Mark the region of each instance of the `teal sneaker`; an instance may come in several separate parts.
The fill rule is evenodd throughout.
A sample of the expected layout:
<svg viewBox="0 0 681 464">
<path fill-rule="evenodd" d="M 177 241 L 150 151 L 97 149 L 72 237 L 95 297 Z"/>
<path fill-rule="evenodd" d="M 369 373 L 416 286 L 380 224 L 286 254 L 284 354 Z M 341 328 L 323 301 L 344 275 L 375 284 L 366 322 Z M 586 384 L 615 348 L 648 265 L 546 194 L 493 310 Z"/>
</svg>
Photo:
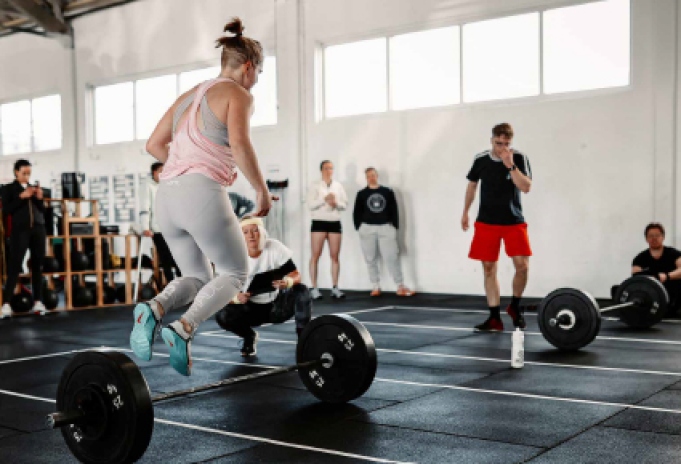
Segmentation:
<svg viewBox="0 0 681 464">
<path fill-rule="evenodd" d="M 132 350 L 139 359 L 146 361 L 150 361 L 152 357 L 152 349 L 154 341 L 161 328 L 161 321 L 156 319 L 151 307 L 146 303 L 138 303 L 133 311 L 135 323 L 130 336 L 130 345 Z"/>
<path fill-rule="evenodd" d="M 191 358 L 191 338 L 186 339 L 178 333 L 173 325 L 170 325 L 162 329 L 161 335 L 165 343 L 169 347 L 170 355 L 170 364 L 179 374 L 186 376 L 190 376 L 191 374 L 192 363 Z"/>
</svg>

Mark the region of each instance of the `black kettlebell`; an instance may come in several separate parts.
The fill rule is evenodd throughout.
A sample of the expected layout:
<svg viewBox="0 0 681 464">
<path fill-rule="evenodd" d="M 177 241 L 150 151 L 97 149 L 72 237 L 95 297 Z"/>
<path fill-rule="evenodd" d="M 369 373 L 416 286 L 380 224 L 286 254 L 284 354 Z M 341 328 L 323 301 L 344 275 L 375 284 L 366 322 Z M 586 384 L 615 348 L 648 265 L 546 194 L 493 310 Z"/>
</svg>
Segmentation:
<svg viewBox="0 0 681 464">
<path fill-rule="evenodd" d="M 90 261 L 87 255 L 83 252 L 78 251 L 74 251 L 71 255 L 71 267 L 73 271 L 84 271 L 88 269 L 90 264 Z"/>
<path fill-rule="evenodd" d="M 157 294 L 155 289 L 150 285 L 146 284 L 141 287 L 139 295 L 139 300 L 142 301 L 147 301 L 153 299 L 156 295 Z"/>
<path fill-rule="evenodd" d="M 111 304 L 115 303 L 117 297 L 117 293 L 116 289 L 110 286 L 107 285 L 103 287 L 104 294 L 103 296 L 103 300 L 104 304 Z"/>
<path fill-rule="evenodd" d="M 59 302 L 59 296 L 57 291 L 48 288 L 43 290 L 43 294 L 42 299 L 43 303 L 48 310 L 53 310 L 58 306 Z"/>
<path fill-rule="evenodd" d="M 43 273 L 53 273 L 60 272 L 60 265 L 58 259 L 53 256 L 46 256 L 43 261 Z"/>
<path fill-rule="evenodd" d="M 93 305 L 95 301 L 95 297 L 93 289 L 89 288 L 86 286 L 79 286 L 73 288 L 73 307 L 84 307 L 88 306 Z"/>
<path fill-rule="evenodd" d="M 34 301 L 31 293 L 26 289 L 22 288 L 19 293 L 13 295 L 10 300 L 10 305 L 13 311 L 19 313 L 24 313 L 30 311 L 33 307 Z"/>
</svg>

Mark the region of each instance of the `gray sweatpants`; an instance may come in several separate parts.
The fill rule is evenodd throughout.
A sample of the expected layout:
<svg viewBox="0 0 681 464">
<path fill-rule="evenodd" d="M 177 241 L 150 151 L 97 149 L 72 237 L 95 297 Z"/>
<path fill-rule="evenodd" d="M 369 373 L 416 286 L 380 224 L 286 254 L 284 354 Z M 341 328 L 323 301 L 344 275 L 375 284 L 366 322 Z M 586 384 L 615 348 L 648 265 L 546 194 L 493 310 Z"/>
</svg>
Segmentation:
<svg viewBox="0 0 681 464">
<path fill-rule="evenodd" d="M 359 233 L 361 246 L 367 265 L 371 282 L 375 285 L 379 284 L 380 279 L 379 258 L 383 256 L 389 271 L 397 285 L 403 285 L 403 278 L 399 256 L 399 249 L 397 241 L 397 231 L 392 224 L 373 225 L 362 223 L 359 229 Z"/>
<path fill-rule="evenodd" d="M 161 181 L 157 192 L 155 209 L 161 230 L 176 262 L 182 273 L 182 277 L 172 280 L 155 299 L 167 312 L 190 305 L 183 317 L 194 329 L 231 301 L 244 285 L 247 278 L 247 252 L 242 231 L 226 191 L 220 184 L 200 174 L 187 174 L 171 179 Z M 213 276 L 211 262 L 215 264 L 216 276 Z"/>
</svg>

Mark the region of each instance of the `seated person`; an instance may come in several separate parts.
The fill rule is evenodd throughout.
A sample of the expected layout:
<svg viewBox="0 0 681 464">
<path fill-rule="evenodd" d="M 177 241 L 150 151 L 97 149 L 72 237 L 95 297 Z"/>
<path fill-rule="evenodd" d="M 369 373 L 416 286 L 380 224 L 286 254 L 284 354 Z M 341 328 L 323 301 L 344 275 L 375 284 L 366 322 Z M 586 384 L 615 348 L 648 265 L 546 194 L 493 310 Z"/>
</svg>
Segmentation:
<svg viewBox="0 0 681 464">
<path fill-rule="evenodd" d="M 249 267 L 248 276 L 242 291 L 225 307 L 216 314 L 216 321 L 222 328 L 243 338 L 243 344 L 240 355 L 246 357 L 255 355 L 258 335 L 252 328 L 267 323 L 282 323 L 294 316 L 298 336 L 311 318 L 312 306 L 309 289 L 301 283 L 301 276 L 292 260 L 292 251 L 277 240 L 268 238 L 261 218 L 247 218 L 240 222 L 247 246 L 249 258 Z"/>
<path fill-rule="evenodd" d="M 663 283 L 669 295 L 670 303 L 667 314 L 672 314 L 677 311 L 679 306 L 681 293 L 681 251 L 671 247 L 664 246 L 665 230 L 663 226 L 659 223 L 651 223 L 645 227 L 645 237 L 648 244 L 649 248 L 640 253 L 634 258 L 631 271 L 633 275 L 641 274 L 653 276 Z M 616 292 L 617 286 L 612 289 L 613 299 Z"/>
</svg>

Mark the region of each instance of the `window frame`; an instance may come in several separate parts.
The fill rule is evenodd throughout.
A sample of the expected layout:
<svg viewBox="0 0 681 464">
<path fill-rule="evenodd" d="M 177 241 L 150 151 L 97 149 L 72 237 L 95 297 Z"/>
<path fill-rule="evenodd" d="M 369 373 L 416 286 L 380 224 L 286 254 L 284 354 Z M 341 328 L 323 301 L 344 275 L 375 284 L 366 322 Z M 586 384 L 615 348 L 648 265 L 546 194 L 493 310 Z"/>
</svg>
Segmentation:
<svg viewBox="0 0 681 464">
<path fill-rule="evenodd" d="M 55 154 L 61 152 L 64 148 L 64 113 L 63 96 L 58 89 L 52 89 L 44 92 L 27 94 L 16 97 L 13 97 L 0 100 L 0 106 L 27 100 L 30 104 L 30 140 L 31 150 L 26 152 L 7 154 L 4 153 L 2 144 L 3 140 L 3 135 L 0 129 L 0 159 L 16 159 L 23 158 L 29 155 L 32 157 L 37 156 Z M 37 151 L 35 149 L 35 138 L 33 120 L 33 100 L 53 96 L 59 96 L 60 102 L 60 117 L 62 128 L 60 142 L 60 148 Z M 0 128 L 1 126 L 1 114 L 0 116 Z"/>
<path fill-rule="evenodd" d="M 319 93 L 322 103 L 319 109 L 320 111 L 319 120 L 331 120 L 355 117 L 368 117 L 385 114 L 391 112 L 390 82 L 389 47 L 389 42 L 390 36 L 384 35 L 362 37 L 355 40 L 345 41 L 334 43 L 318 43 L 316 50 L 316 54 L 320 60 L 319 75 L 321 79 L 318 85 Z M 326 89 L 326 48 L 341 45 L 352 44 L 374 39 L 385 39 L 386 45 L 385 50 L 386 58 L 385 76 L 386 74 L 386 108 L 385 110 L 347 115 L 333 116 L 327 116 Z"/>
<path fill-rule="evenodd" d="M 390 117 L 405 112 L 438 111 L 456 109 L 465 110 L 475 107 L 483 107 L 487 106 L 500 107 L 581 99 L 609 96 L 629 92 L 636 88 L 635 59 L 634 54 L 632 0 L 629 0 L 629 76 L 627 85 L 579 90 L 547 94 L 544 90 L 544 13 L 553 10 L 599 2 L 604 0 L 548 0 L 542 5 L 528 5 L 487 14 L 470 15 L 447 19 L 420 22 L 409 26 L 372 31 L 368 33 L 337 37 L 324 41 L 317 40 L 314 45 L 315 108 L 316 122 L 329 121 L 348 118 L 363 118 Z M 378 38 L 386 38 L 388 44 L 386 48 L 388 54 L 390 38 L 394 36 L 452 26 L 459 26 L 460 67 L 459 90 L 461 98 L 459 103 L 428 107 L 394 110 L 389 106 L 386 111 L 353 115 L 326 117 L 325 87 L 324 86 L 326 69 L 324 52 L 327 47 Z M 463 29 L 466 24 L 515 16 L 529 13 L 539 13 L 539 95 L 484 101 L 468 102 L 463 101 L 464 90 L 463 65 Z M 390 63 L 388 55 L 387 67 L 388 77 L 387 96 L 390 102 L 390 88 L 389 73 Z"/>
<path fill-rule="evenodd" d="M 557 92 L 546 94 L 544 91 L 544 65 L 543 61 L 544 43 L 543 37 L 544 31 L 544 16 L 545 12 L 569 7 L 576 7 L 593 3 L 598 3 L 605 0 L 590 0 L 586 1 L 572 2 L 562 5 L 558 5 L 540 10 L 541 17 L 540 18 L 540 64 L 541 62 L 540 73 L 541 80 L 540 84 L 541 96 L 546 97 L 558 97 L 557 100 L 563 100 L 562 96 L 568 96 L 583 94 L 582 97 L 589 97 L 601 94 L 606 95 L 610 95 L 619 91 L 632 90 L 634 87 L 634 42 L 634 20 L 632 12 L 632 4 L 633 0 L 628 0 L 629 12 L 629 42 L 628 46 L 629 52 L 628 60 L 629 64 L 628 84 L 623 86 L 615 86 Z"/>
<path fill-rule="evenodd" d="M 387 111 L 397 112 L 408 111 L 413 111 L 444 108 L 456 106 L 463 104 L 463 68 L 462 64 L 463 50 L 463 26 L 455 24 L 449 25 L 440 25 L 407 32 L 402 32 L 391 34 L 387 36 L 387 48 L 388 86 L 388 96 L 389 102 Z M 447 103 L 436 105 L 423 106 L 411 108 L 397 109 L 393 109 L 393 91 L 390 84 L 391 67 L 390 60 L 390 47 L 391 39 L 398 36 L 447 28 L 451 28 L 456 27 L 458 31 L 459 51 L 459 103 Z"/>
<path fill-rule="evenodd" d="M 118 146 L 138 146 L 145 143 L 147 139 L 137 139 L 137 108 L 136 89 L 137 81 L 152 78 L 171 75 L 175 76 L 176 99 L 183 94 L 180 91 L 180 74 L 187 72 L 216 67 L 215 61 L 211 60 L 175 67 L 159 69 L 142 73 L 121 76 L 111 79 L 92 80 L 86 83 L 86 134 L 88 147 L 93 149 Z M 133 83 L 133 101 L 132 110 L 133 136 L 132 140 L 98 144 L 96 140 L 96 117 L 97 111 L 95 95 L 96 88 L 100 87 L 124 83 Z M 250 127 L 252 131 L 270 130 L 277 127 L 280 123 L 279 104 L 280 93 L 279 82 L 279 61 L 276 54 L 269 54 L 264 57 L 272 57 L 276 58 L 276 99 L 275 104 L 277 116 L 277 122 L 273 124 L 254 126 Z"/>
</svg>

